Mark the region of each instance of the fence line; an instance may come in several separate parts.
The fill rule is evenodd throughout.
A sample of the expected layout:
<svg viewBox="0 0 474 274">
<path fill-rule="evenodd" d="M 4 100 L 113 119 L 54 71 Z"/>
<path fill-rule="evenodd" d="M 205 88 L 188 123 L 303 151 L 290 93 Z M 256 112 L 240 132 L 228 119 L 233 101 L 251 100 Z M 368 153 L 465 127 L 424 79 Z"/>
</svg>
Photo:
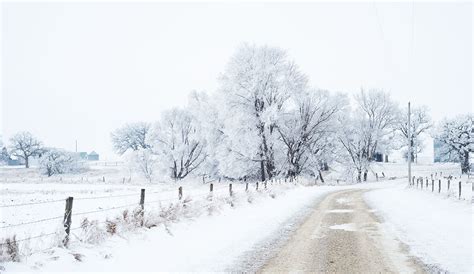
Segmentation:
<svg viewBox="0 0 474 274">
<path fill-rule="evenodd" d="M 71 229 L 72 217 L 88 215 L 103 212 L 135 206 L 141 210 L 142 217 L 144 212 L 144 205 L 148 205 L 160 202 L 167 202 L 172 201 L 181 202 L 184 197 L 188 196 L 183 190 L 183 186 L 179 186 L 177 195 L 174 198 L 158 199 L 150 201 L 145 201 L 145 189 L 142 189 L 140 193 L 91 197 L 76 198 L 70 197 L 67 199 L 30 203 L 1 206 L 4 207 L 10 207 L 50 203 L 62 202 L 66 201 L 66 210 L 63 216 L 59 216 L 4 226 L 0 227 L 0 229 L 22 226 L 54 220 L 62 219 L 62 223 L 64 226 L 65 237 L 63 241 L 65 247 L 67 247 L 69 242 L 69 237 L 70 231 L 74 231 L 83 227 L 79 226 Z M 72 203 L 73 200 L 84 200 L 101 199 L 119 197 L 133 196 L 135 195 L 140 198 L 140 202 L 103 209 L 74 213 Z M 216 191 L 220 193 L 219 197 L 225 195 L 224 189 L 228 191 L 226 197 L 231 197 L 236 194 L 236 190 L 232 188 L 233 183 L 227 184 L 223 184 L 219 183 L 218 189 L 215 188 L 213 183 L 210 183 L 208 191 L 191 196 L 194 197 L 215 197 Z M 14 242 L 23 242 L 39 238 L 55 235 L 59 235 L 58 232 L 53 232 L 20 239 L 15 239 Z M 262 182 L 259 190 L 259 181 L 255 183 L 255 191 L 260 192 L 267 190 L 267 185 L 271 186 L 273 183 Z M 245 185 L 245 192 L 243 189 L 244 185 L 242 183 L 242 189 L 239 188 L 239 192 L 243 190 L 245 194 L 250 191 L 249 184 L 254 184 L 246 182 Z M 7 237 L 0 243 L 0 247 L 10 244 L 6 241 L 13 241 L 13 239 Z M 159 191 L 155 191 L 148 194 L 164 193 Z M 107 223 L 108 219 L 104 221 L 98 223 L 100 224 Z M 143 222 L 142 220 L 141 226 L 143 226 Z M 52 249 L 50 248 L 44 249 L 45 250 Z"/>
<path fill-rule="evenodd" d="M 45 237 L 55 235 L 57 235 L 57 232 L 53 232 L 51 233 L 43 234 L 31 237 L 20 239 L 15 239 L 15 242 L 20 242 L 27 241 L 33 239 Z M 0 243 L 0 246 L 8 245 L 9 244 L 5 242 L 1 242 L 3 243 Z"/>
<path fill-rule="evenodd" d="M 54 217 L 42 219 L 32 221 L 28 222 L 26 222 L 15 224 L 5 226 L 1 226 L 0 229 L 8 228 L 12 227 L 16 227 L 20 226 L 33 224 L 37 223 L 44 222 L 52 220 L 61 219 L 64 217 L 62 216 L 57 216 L 59 217 Z"/>
<path fill-rule="evenodd" d="M 110 198 L 123 197 L 134 196 L 137 194 L 135 193 L 131 193 L 129 194 L 111 195 L 105 196 L 87 197 L 75 198 L 75 200 L 86 200 L 103 199 Z"/>
<path fill-rule="evenodd" d="M 463 191 L 463 183 L 461 178 L 454 177 L 450 175 L 450 176 L 443 177 L 441 171 L 439 178 L 437 171 L 434 175 L 434 177 L 432 173 L 430 176 L 431 179 L 428 179 L 428 176 L 422 177 L 424 176 L 413 176 L 410 181 L 410 187 L 420 189 L 430 190 L 433 194 L 435 191 L 435 186 L 437 189 L 437 193 L 441 194 L 443 189 L 442 184 L 443 180 L 447 183 L 445 188 L 445 193 L 449 194 L 456 194 L 458 199 L 461 200 Z M 455 184 L 457 183 L 457 191 L 449 191 L 454 189 L 451 188 L 451 183 Z M 471 190 L 472 188 L 472 182 L 464 182 L 464 184 L 471 184 Z M 453 187 L 456 187 L 454 184 Z"/>
<path fill-rule="evenodd" d="M 138 203 L 134 203 L 132 204 L 122 205 L 120 206 L 109 208 L 97 210 L 84 212 L 74 213 L 71 215 L 76 216 L 80 216 L 84 215 L 91 214 L 108 211 L 118 209 L 135 206 L 138 206 Z"/>
<path fill-rule="evenodd" d="M 8 205 L 0 205 L 0 208 L 16 207 L 32 205 L 43 204 L 53 203 L 60 202 L 64 202 L 64 199 L 59 199 L 57 200 L 43 201 L 27 203 L 23 203 Z"/>
</svg>

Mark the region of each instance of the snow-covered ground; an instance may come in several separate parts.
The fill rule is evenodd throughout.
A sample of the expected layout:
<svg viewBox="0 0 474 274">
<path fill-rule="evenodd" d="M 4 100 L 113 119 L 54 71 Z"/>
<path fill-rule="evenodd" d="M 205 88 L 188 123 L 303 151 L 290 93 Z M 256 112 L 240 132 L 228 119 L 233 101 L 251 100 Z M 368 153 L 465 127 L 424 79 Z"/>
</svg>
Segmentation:
<svg viewBox="0 0 474 274">
<path fill-rule="evenodd" d="M 28 271 L 35 270 L 47 272 L 68 270 L 83 271 L 154 271 L 158 265 L 160 271 L 222 271 L 227 269 L 245 252 L 251 250 L 252 246 L 271 235 L 280 228 L 281 224 L 291 218 L 306 206 L 313 203 L 319 198 L 329 192 L 344 188 L 340 187 L 315 186 L 311 187 L 296 186 L 276 196 L 273 200 L 269 197 L 250 203 L 241 200 L 241 204 L 234 207 L 229 206 L 222 208 L 219 214 L 203 216 L 194 220 L 188 220 L 173 224 L 169 227 L 160 226 L 149 229 L 146 233 L 141 233 L 146 229 L 114 236 L 92 249 L 89 244 L 72 244 L 69 249 L 57 248 L 31 256 L 24 263 L 6 263 L 4 266 L 7 271 Z"/>
<path fill-rule="evenodd" d="M 472 245 L 474 241 L 473 234 L 473 206 L 470 199 L 462 200 L 453 199 L 442 195 L 435 194 L 430 191 L 424 191 L 407 188 L 405 184 L 395 182 L 389 187 L 372 191 L 366 194 L 367 201 L 385 221 L 385 229 L 388 233 L 392 233 L 408 246 L 411 253 L 429 265 L 434 265 L 443 270 L 455 273 L 472 273 L 473 269 Z M 467 189 L 470 196 L 471 190 Z"/>
<path fill-rule="evenodd" d="M 37 236 L 41 237 L 19 243 L 21 262 L 10 262 L 0 264 L 8 271 L 42 271 L 46 272 L 70 270 L 87 271 L 153 271 L 158 264 L 161 271 L 219 271 L 232 270 L 235 265 L 265 239 L 274 238 L 283 225 L 293 222 L 296 215 L 312 207 L 324 194 L 346 188 L 382 188 L 369 194 L 369 201 L 385 219 L 393 223 L 392 232 L 410 246 L 415 254 L 444 269 L 456 271 L 471 267 L 462 264 L 444 265 L 442 259 L 430 253 L 439 248 L 453 252 L 445 257 L 465 255 L 469 252 L 465 246 L 458 248 L 453 244 L 461 242 L 458 238 L 441 243 L 434 238 L 448 234 L 453 235 L 472 237 L 472 214 L 470 199 L 464 198 L 460 201 L 451 196 L 413 189 L 406 189 L 406 164 L 375 164 L 372 171 L 387 176 L 376 183 L 373 173 L 369 174 L 370 183 L 344 186 L 328 179 L 325 186 L 303 186 L 313 184 L 315 179 L 301 180 L 299 184 L 269 183 L 266 191 L 261 183 L 257 192 L 255 182 L 250 182 L 249 191 L 245 192 L 245 183 L 233 182 L 233 198 L 229 197 L 228 182 L 214 182 L 213 200 L 209 199 L 209 184 L 203 184 L 202 179 L 150 184 L 134 175 L 129 182 L 129 173 L 124 166 L 100 166 L 91 168 L 87 173 L 49 177 L 40 176 L 35 169 L 1 169 L 0 192 L 0 227 L 2 238 L 17 235 L 17 240 Z M 145 225 L 152 228 L 119 227 L 116 234 L 105 234 L 107 220 L 116 220 L 127 208 L 131 212 L 136 209 L 142 188 L 146 189 L 145 202 Z M 74 197 L 71 239 L 69 248 L 54 247 L 64 238 L 62 223 L 65 201 L 68 196 Z M 442 165 L 414 165 L 414 176 L 427 176 L 442 171 L 444 176 L 456 174 L 459 165 L 446 164 Z M 96 222 L 97 229 L 84 229 L 80 226 L 84 218 Z M 178 188 L 183 185 L 185 205 L 178 201 Z M 83 240 L 89 236 L 99 237 L 98 242 Z M 425 238 L 418 236 L 417 228 L 426 231 Z M 406 230 L 412 228 L 404 222 L 413 223 L 413 231 Z M 465 228 L 465 221 L 469 226 L 469 233 Z M 471 195 L 470 190 L 462 195 Z"/>
<path fill-rule="evenodd" d="M 126 209 L 132 210 L 137 207 L 140 200 L 140 188 L 146 189 L 145 202 L 145 208 L 164 206 L 170 203 L 178 201 L 178 185 L 160 185 L 142 186 L 106 184 L 99 183 L 91 184 L 78 183 L 74 184 L 48 183 L 1 183 L 0 188 L 0 225 L 3 237 L 15 234 L 18 239 L 33 237 L 43 234 L 54 233 L 61 224 L 64 215 L 65 201 L 67 197 L 74 197 L 73 206 L 73 215 L 71 227 L 74 229 L 79 227 L 82 219 L 86 218 L 101 221 L 105 221 L 108 217 L 116 215 Z M 183 198 L 205 199 L 209 192 L 209 185 L 189 184 L 183 187 Z M 215 184 L 213 193 L 216 197 L 221 196 L 228 197 L 228 184 Z M 42 244 L 39 240 L 35 240 L 33 245 L 35 249 L 47 247 L 49 239 L 46 239 L 46 243 Z M 241 191 L 244 185 L 233 185 L 234 191 Z"/>
</svg>

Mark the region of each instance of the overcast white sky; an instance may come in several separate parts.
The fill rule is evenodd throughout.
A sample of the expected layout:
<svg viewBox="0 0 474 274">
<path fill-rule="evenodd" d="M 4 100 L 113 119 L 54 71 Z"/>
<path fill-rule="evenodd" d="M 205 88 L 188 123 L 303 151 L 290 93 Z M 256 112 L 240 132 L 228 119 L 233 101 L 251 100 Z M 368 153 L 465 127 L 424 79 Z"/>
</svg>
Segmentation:
<svg viewBox="0 0 474 274">
<path fill-rule="evenodd" d="M 237 47 L 244 42 L 281 47 L 288 50 L 290 56 L 310 78 L 314 86 L 335 91 L 356 92 L 362 87 L 375 87 L 387 89 L 396 100 L 404 104 L 410 99 L 414 105 L 423 104 L 429 106 L 435 119 L 472 111 L 472 3 L 372 3 L 259 3 L 195 3 L 191 4 L 141 3 L 71 3 L 27 4 L 2 2 L 2 53 L 1 58 L 2 78 L 1 131 L 4 142 L 16 131 L 27 130 L 38 136 L 46 145 L 73 150 L 76 138 L 81 151 L 97 150 L 105 160 L 114 158 L 110 142 L 110 132 L 128 121 L 155 121 L 164 109 L 185 104 L 188 92 L 192 90 L 214 91 L 218 85 L 216 79 Z"/>
</svg>

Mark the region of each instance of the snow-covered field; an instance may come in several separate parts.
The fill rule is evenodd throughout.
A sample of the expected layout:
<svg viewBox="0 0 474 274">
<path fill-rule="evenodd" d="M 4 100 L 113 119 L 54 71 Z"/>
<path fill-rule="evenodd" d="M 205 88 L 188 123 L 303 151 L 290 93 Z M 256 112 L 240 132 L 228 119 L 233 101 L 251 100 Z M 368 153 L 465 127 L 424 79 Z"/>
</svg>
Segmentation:
<svg viewBox="0 0 474 274">
<path fill-rule="evenodd" d="M 408 246 L 411 253 L 429 265 L 434 265 L 443 270 L 455 273 L 472 273 L 473 269 L 472 251 L 473 235 L 473 206 L 470 198 L 465 200 L 459 200 L 426 191 L 406 188 L 403 184 L 394 183 L 391 187 L 372 191 L 366 194 L 366 198 L 370 206 L 377 210 L 376 213 L 385 220 L 385 230 L 393 234 Z M 472 195 L 469 188 L 465 195 Z"/>
<path fill-rule="evenodd" d="M 71 228 L 73 233 L 81 230 L 81 224 L 84 219 L 97 220 L 103 227 L 106 220 L 112 219 L 121 214 L 126 210 L 133 212 L 139 205 L 141 188 L 145 189 L 145 201 L 144 206 L 146 212 L 159 211 L 172 205 L 178 204 L 178 187 L 182 185 L 183 201 L 200 201 L 207 202 L 210 191 L 209 184 L 191 181 L 180 184 L 145 184 L 140 182 L 136 184 L 118 183 L 121 174 L 117 172 L 115 176 L 107 168 L 103 174 L 112 180 L 90 180 L 90 176 L 72 175 L 65 177 L 43 178 L 34 174 L 34 170 L 4 170 L 6 182 L 0 183 L 0 226 L 2 238 L 7 238 L 15 235 L 20 247 L 21 254 L 25 256 L 51 247 L 63 237 L 63 223 L 65 204 L 66 197 L 74 197 L 73 203 Z M 242 195 L 267 196 L 285 192 L 288 186 L 275 183 L 268 183 L 268 189 L 261 183 L 259 191 L 255 190 L 256 185 L 253 181 L 249 186 L 249 191 L 245 192 L 245 183 L 233 183 L 233 189 L 234 199 Z M 229 199 L 229 187 L 228 183 L 213 182 L 213 204 Z M 96 169 L 90 173 L 97 173 Z M 84 178 L 88 178 L 88 184 Z"/>
</svg>

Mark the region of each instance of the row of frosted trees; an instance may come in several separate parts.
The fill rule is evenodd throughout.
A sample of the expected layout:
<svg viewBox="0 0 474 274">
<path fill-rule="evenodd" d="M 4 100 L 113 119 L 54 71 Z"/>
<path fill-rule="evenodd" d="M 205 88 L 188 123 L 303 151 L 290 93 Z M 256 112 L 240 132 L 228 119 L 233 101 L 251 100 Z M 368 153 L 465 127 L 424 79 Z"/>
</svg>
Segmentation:
<svg viewBox="0 0 474 274">
<path fill-rule="evenodd" d="M 408 128 L 406 112 L 397 105 L 386 92 L 376 89 L 362 90 L 354 96 L 317 89 L 309 85 L 308 77 L 288 57 L 286 52 L 278 48 L 243 45 L 231 58 L 219 79 L 219 88 L 213 93 L 191 92 L 186 108 L 175 108 L 165 111 L 157 122 L 151 124 L 143 122 L 127 124 L 112 133 L 112 141 L 117 153 L 126 155 L 150 182 L 160 174 L 166 174 L 177 181 L 191 175 L 235 179 L 271 179 L 275 177 L 289 177 L 303 174 L 318 176 L 323 181 L 322 170 L 336 162 L 346 167 L 354 178 L 359 181 L 365 180 L 375 153 L 386 153 L 391 149 L 404 147 Z M 422 148 L 419 135 L 427 132 L 433 126 L 426 107 L 414 108 L 412 116 L 412 142 L 415 148 L 411 156 L 414 160 Z M 467 124 L 472 128 L 472 115 L 456 119 Z M 467 151 L 472 151 L 472 130 L 467 141 Z M 452 152 L 453 148 L 447 142 L 445 147 Z M 464 154 L 457 148 L 459 156 Z"/>
</svg>

